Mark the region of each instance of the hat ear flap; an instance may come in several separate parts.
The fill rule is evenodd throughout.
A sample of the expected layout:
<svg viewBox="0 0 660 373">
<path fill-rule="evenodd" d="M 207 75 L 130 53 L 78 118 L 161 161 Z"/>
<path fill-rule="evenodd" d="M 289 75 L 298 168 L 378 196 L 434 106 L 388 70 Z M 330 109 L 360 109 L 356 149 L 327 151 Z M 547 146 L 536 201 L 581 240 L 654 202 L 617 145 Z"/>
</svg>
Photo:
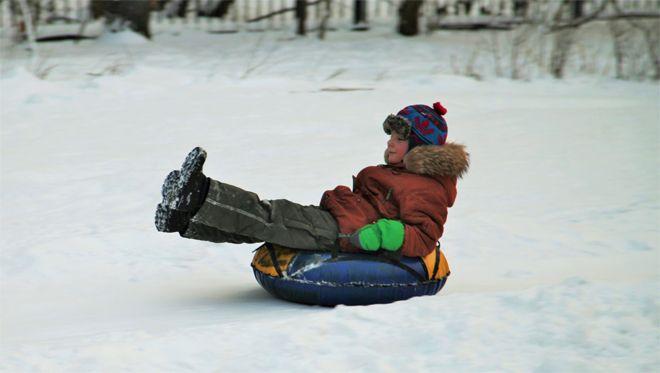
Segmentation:
<svg viewBox="0 0 660 373">
<path fill-rule="evenodd" d="M 392 115 L 390 114 L 383 123 L 383 128 L 384 132 L 388 135 L 390 135 L 392 131 L 389 121 L 389 120 Z"/>
<path fill-rule="evenodd" d="M 411 129 L 411 126 L 407 118 L 401 116 L 390 114 L 383 123 L 383 128 L 385 133 L 389 135 L 393 132 L 399 135 L 403 140 L 407 140 L 409 137 Z"/>
</svg>

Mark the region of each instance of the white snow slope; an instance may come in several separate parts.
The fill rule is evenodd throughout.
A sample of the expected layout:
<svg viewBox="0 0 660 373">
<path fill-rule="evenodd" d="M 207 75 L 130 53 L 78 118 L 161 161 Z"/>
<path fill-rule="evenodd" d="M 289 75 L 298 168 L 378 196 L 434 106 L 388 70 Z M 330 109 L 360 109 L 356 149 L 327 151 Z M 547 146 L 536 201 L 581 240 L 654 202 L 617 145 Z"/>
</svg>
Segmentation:
<svg viewBox="0 0 660 373">
<path fill-rule="evenodd" d="M 285 40 L 282 35 L 260 34 L 210 35 L 192 31 L 179 34 L 162 33 L 149 43 L 121 33 L 93 42 L 40 44 L 42 81 L 26 71 L 29 58 L 17 47 L 3 51 L 1 87 L 1 323 L 0 368 L 4 371 L 411 371 L 658 371 L 660 367 L 659 244 L 660 200 L 660 95 L 657 84 L 624 82 L 575 74 L 568 81 L 515 82 L 490 78 L 479 82 L 433 66 L 461 46 L 444 33 L 404 40 L 389 33 L 332 33 L 329 40 Z M 322 308 L 292 304 L 271 297 L 255 282 L 249 265 L 255 245 L 212 244 L 156 232 L 152 221 L 164 176 L 197 144 L 208 149 L 207 175 L 256 192 L 263 198 L 285 198 L 305 204 L 317 204 L 323 191 L 344 184 L 363 167 L 381 162 L 386 139 L 380 126 L 384 117 L 408 104 L 437 101 L 446 104 L 451 140 L 467 144 L 473 162 L 469 173 L 460 183 L 457 203 L 451 210 L 442 243 L 452 270 L 447 286 L 436 296 L 374 306 Z M 352 92 L 327 88 L 361 88 Z"/>
</svg>

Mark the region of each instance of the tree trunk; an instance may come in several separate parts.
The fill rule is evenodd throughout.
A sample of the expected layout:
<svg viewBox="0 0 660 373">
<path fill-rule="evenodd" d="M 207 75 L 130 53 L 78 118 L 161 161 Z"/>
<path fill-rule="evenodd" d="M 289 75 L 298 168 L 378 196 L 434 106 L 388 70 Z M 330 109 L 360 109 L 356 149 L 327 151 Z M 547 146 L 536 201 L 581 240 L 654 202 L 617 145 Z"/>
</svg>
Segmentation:
<svg viewBox="0 0 660 373">
<path fill-rule="evenodd" d="M 568 58 L 569 52 L 575 38 L 575 28 L 565 28 L 565 29 L 558 30 L 554 36 L 553 46 L 550 58 L 550 72 L 554 78 L 560 79 L 564 77 L 564 68 Z M 567 6 L 569 7 L 571 20 L 574 20 L 582 17 L 582 0 L 563 0 L 562 3 L 557 10 L 554 16 L 554 24 L 560 24 L 562 20 L 562 17 Z"/>
<path fill-rule="evenodd" d="M 608 22 L 609 28 L 610 33 L 612 37 L 613 47 L 613 51 L 615 59 L 615 63 L 616 79 L 623 79 L 625 78 L 623 69 L 624 65 L 624 60 L 625 56 L 624 49 L 624 41 L 625 31 L 622 25 L 617 20 L 613 20 Z"/>
<path fill-rule="evenodd" d="M 354 0 L 354 20 L 353 31 L 364 31 L 368 30 L 367 21 L 367 5 L 366 0 Z"/>
<path fill-rule="evenodd" d="M 295 14 L 298 22 L 297 29 L 297 34 L 302 36 L 306 35 L 306 29 L 307 7 L 306 0 L 296 0 L 295 5 Z"/>
<path fill-rule="evenodd" d="M 561 80 L 564 76 L 564 68 L 568 58 L 569 52 L 574 40 L 574 29 L 564 29 L 556 33 L 552 50 L 550 64 L 550 71 L 553 77 Z"/>
<path fill-rule="evenodd" d="M 398 29 L 399 33 L 405 36 L 416 36 L 419 32 L 419 11 L 423 3 L 423 0 L 406 0 L 401 3 L 399 10 L 399 22 Z"/>
<path fill-rule="evenodd" d="M 646 42 L 648 48 L 648 52 L 651 63 L 654 70 L 653 80 L 660 80 L 660 51 L 658 47 L 659 39 L 660 39 L 658 30 L 657 23 L 653 23 L 651 27 L 643 30 L 643 35 Z"/>
<path fill-rule="evenodd" d="M 323 0 L 319 5 L 322 9 L 323 15 L 322 13 L 321 21 L 319 25 L 319 39 L 324 40 L 327 29 L 328 22 L 330 18 L 331 14 L 331 8 L 330 0 Z"/>
<path fill-rule="evenodd" d="M 41 17 L 41 4 L 39 0 L 14 0 L 8 1 L 9 11 L 13 20 L 20 15 L 19 21 L 16 21 L 18 33 L 16 34 L 17 40 L 31 39 L 29 33 L 32 32 L 32 36 L 36 36 L 36 32 L 40 17 Z M 30 21 L 31 25 L 28 25 L 28 18 Z M 0 4 L 4 1 L 0 0 Z"/>
</svg>

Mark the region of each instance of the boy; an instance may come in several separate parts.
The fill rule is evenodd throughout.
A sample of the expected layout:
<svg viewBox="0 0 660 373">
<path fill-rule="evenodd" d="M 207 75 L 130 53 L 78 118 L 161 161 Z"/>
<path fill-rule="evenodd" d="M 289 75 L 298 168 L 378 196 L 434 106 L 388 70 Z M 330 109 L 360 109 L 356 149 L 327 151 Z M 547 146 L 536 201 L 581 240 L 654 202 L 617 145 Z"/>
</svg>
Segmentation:
<svg viewBox="0 0 660 373">
<path fill-rule="evenodd" d="M 448 209 L 455 202 L 457 179 L 463 176 L 469 166 L 469 156 L 462 145 L 446 142 L 447 132 L 446 109 L 438 101 L 431 107 L 424 105 L 409 105 L 395 115 L 389 115 L 383 123 L 383 129 L 390 136 L 385 153 L 385 165 L 366 167 L 355 177 L 352 190 L 343 185 L 324 193 L 319 206 L 305 206 L 286 200 L 261 200 L 256 194 L 206 177 L 201 171 L 207 154 L 199 147 L 190 152 L 179 171 L 172 171 L 166 178 L 162 188 L 163 201 L 158 205 L 156 213 L 156 226 L 159 231 L 180 233 L 183 237 L 216 242 L 249 243 L 265 241 L 291 248 L 313 250 L 332 250 L 338 245 L 342 251 L 350 252 L 386 250 L 399 251 L 405 256 L 424 256 L 433 250 L 442 233 Z"/>
</svg>

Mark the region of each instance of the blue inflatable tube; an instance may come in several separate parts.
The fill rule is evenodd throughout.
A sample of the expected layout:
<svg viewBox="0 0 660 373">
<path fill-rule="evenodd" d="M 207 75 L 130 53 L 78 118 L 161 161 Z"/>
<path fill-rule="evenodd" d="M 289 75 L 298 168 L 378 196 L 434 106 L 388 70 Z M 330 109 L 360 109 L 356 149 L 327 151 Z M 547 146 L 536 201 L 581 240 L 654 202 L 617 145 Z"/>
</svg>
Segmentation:
<svg viewBox="0 0 660 373">
<path fill-rule="evenodd" d="M 415 296 L 434 295 L 444 286 L 448 274 L 448 266 L 439 262 L 445 258 L 436 248 L 437 259 L 432 268 L 421 258 L 411 258 L 403 257 L 399 259 L 367 254 L 338 253 L 334 256 L 330 252 L 298 251 L 266 244 L 258 249 L 252 264 L 256 280 L 266 290 L 274 296 L 293 302 L 313 305 L 332 306 L 340 304 L 349 305 L 363 305 L 385 303 L 408 299 Z M 438 273 L 439 268 L 447 268 L 446 273 Z M 429 273 L 434 269 L 436 273 Z"/>
</svg>

